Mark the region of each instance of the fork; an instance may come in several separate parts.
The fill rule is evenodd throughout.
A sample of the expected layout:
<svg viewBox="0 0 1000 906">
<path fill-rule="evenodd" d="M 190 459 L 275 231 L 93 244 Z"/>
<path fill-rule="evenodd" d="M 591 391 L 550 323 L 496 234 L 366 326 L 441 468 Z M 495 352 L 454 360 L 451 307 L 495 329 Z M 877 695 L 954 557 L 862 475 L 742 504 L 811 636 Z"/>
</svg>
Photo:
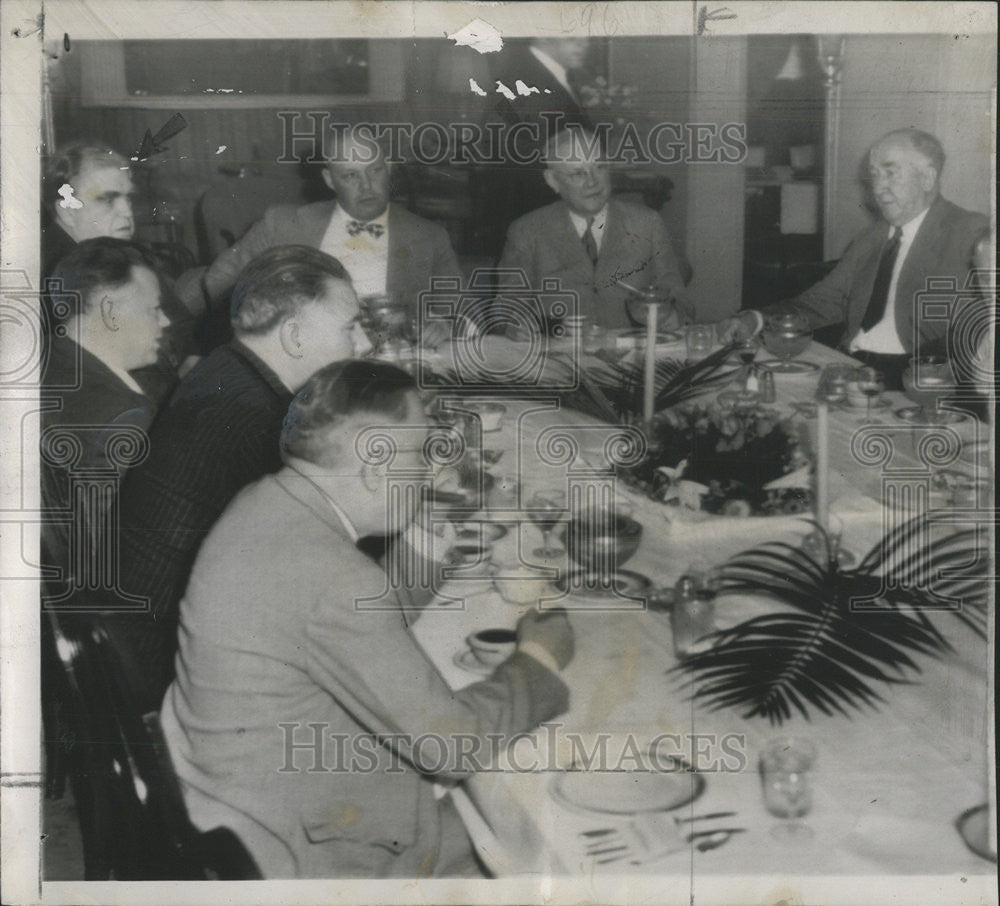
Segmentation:
<svg viewBox="0 0 1000 906">
<path fill-rule="evenodd" d="M 635 864 L 656 859 L 693 846 L 703 852 L 723 845 L 733 834 L 743 832 L 743 828 L 729 827 L 706 830 L 693 830 L 687 827 L 683 833 L 681 827 L 697 821 L 730 817 L 734 812 L 719 812 L 686 818 L 656 814 L 638 815 L 622 827 L 585 831 L 581 835 L 586 842 L 585 853 L 600 865 L 629 858 Z"/>
</svg>

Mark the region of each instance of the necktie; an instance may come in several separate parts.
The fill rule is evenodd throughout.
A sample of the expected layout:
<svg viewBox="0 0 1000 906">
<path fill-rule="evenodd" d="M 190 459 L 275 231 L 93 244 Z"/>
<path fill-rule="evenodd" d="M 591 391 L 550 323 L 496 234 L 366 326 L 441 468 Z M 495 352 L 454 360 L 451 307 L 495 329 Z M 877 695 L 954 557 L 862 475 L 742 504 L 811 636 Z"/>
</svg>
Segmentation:
<svg viewBox="0 0 1000 906">
<path fill-rule="evenodd" d="M 362 232 L 367 232 L 374 238 L 380 238 L 384 232 L 384 227 L 380 224 L 372 222 L 364 223 L 356 220 L 352 220 L 348 222 L 347 228 L 349 235 L 353 237 L 358 235 Z"/>
<path fill-rule="evenodd" d="M 880 257 L 870 300 L 861 323 L 861 329 L 868 331 L 882 320 L 885 314 L 893 271 L 898 254 L 900 244 L 901 232 L 900 227 L 895 227 L 892 235 L 882 251 Z"/>
<path fill-rule="evenodd" d="M 596 265 L 598 258 L 598 250 L 596 240 L 593 234 L 592 229 L 594 217 L 588 219 L 585 231 L 582 236 L 582 240 L 584 248 L 592 264 Z"/>
</svg>

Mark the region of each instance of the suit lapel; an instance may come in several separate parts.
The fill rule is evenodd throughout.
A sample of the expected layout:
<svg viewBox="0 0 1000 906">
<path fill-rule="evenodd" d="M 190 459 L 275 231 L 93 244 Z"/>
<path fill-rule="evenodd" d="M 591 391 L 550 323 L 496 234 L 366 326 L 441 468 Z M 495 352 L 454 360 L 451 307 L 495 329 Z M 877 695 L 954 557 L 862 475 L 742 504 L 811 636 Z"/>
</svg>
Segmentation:
<svg viewBox="0 0 1000 906">
<path fill-rule="evenodd" d="M 941 245 L 940 236 L 944 202 L 939 196 L 928 211 L 909 249 L 898 278 L 895 297 L 896 326 L 905 347 L 910 348 L 912 344 L 917 294 L 925 290 L 924 275 L 934 272 L 933 267 L 928 267 L 928 263 L 936 259 Z"/>
<path fill-rule="evenodd" d="M 551 225 L 552 235 L 565 256 L 571 261 L 576 260 L 589 269 L 593 267 L 584 247 L 581 237 L 577 234 L 576 229 L 570 217 L 569 208 L 561 201 L 551 207 L 553 221 Z"/>
<path fill-rule="evenodd" d="M 386 292 L 390 297 L 403 296 L 409 297 L 410 294 L 402 292 L 411 263 L 417 250 L 415 246 L 420 240 L 421 236 L 406 228 L 405 215 L 401 214 L 398 205 L 390 204 L 387 221 L 388 233 Z"/>
<path fill-rule="evenodd" d="M 315 248 L 320 248 L 336 206 L 336 202 L 321 202 L 306 207 L 303 211 L 301 217 L 301 234 L 302 244 Z"/>
<path fill-rule="evenodd" d="M 612 270 L 621 257 L 621 246 L 626 238 L 627 217 L 623 208 L 609 200 L 604 232 L 598 258 L 596 270 L 602 274 Z"/>
</svg>

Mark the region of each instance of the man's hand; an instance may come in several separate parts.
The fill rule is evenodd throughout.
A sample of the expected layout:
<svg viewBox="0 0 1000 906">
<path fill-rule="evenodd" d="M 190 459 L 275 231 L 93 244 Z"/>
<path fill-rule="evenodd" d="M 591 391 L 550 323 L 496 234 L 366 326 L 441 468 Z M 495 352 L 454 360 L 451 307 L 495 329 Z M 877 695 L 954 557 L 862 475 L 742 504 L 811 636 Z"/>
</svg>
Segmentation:
<svg viewBox="0 0 1000 906">
<path fill-rule="evenodd" d="M 563 608 L 554 608 L 543 613 L 534 609 L 527 612 L 518 623 L 517 634 L 519 644 L 530 642 L 543 648 L 551 654 L 560 669 L 566 666 L 572 658 L 575 651 L 574 634 Z"/>
<path fill-rule="evenodd" d="M 758 312 L 748 310 L 741 312 L 736 316 L 722 320 L 716 323 L 716 332 L 719 343 L 723 345 L 739 340 L 745 340 L 757 333 L 760 324 Z"/>
</svg>

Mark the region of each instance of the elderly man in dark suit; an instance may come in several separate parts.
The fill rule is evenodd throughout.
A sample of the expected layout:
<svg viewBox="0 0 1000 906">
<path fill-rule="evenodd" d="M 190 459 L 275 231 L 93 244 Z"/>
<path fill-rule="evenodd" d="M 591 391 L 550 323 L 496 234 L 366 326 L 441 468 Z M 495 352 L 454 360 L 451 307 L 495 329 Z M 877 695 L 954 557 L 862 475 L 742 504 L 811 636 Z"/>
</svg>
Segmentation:
<svg viewBox="0 0 1000 906">
<path fill-rule="evenodd" d="M 145 704 L 157 709 L 173 672 L 177 607 L 199 546 L 222 510 L 243 486 L 280 467 L 278 440 L 281 424 L 292 397 L 316 369 L 334 360 L 364 353 L 371 347 L 360 327 L 358 301 L 344 268 L 336 260 L 312 248 L 288 246 L 269 249 L 244 270 L 234 290 L 232 304 L 233 340 L 213 351 L 186 376 L 150 431 L 151 451 L 147 460 L 134 470 L 122 489 L 121 578 L 123 588 L 150 600 L 149 619 L 134 619 L 134 645 L 147 665 L 141 692 Z"/>
<path fill-rule="evenodd" d="M 244 266 L 258 254 L 277 245 L 302 244 L 323 251 L 341 261 L 350 276 L 359 297 L 386 296 L 406 306 L 415 318 L 420 293 L 431 289 L 431 277 L 458 277 L 461 271 L 444 229 L 390 202 L 390 172 L 381 146 L 355 133 L 347 132 L 335 137 L 337 146 L 322 175 L 327 186 L 336 193 L 336 200 L 301 206 L 276 206 L 269 209 L 262 220 L 232 247 L 221 254 L 202 277 L 206 295 L 216 303 L 228 293 Z"/>
<path fill-rule="evenodd" d="M 375 362 L 345 362 L 323 368 L 295 398 L 281 435 L 285 468 L 244 490 L 225 512 L 202 547 L 182 605 L 178 674 L 163 703 L 163 726 L 193 822 L 204 830 L 222 823 L 241 837 L 266 878 L 345 878 L 481 876 L 460 820 L 449 801 L 434 798 L 434 779 L 457 782 L 479 767 L 494 766 L 489 752 L 568 708 L 568 690 L 558 674 L 573 656 L 573 632 L 562 611 L 528 612 L 519 621 L 517 650 L 486 679 L 452 692 L 409 632 L 406 608 L 390 600 L 373 609 L 359 602 L 385 587 L 385 573 L 354 547 L 358 535 L 401 529 L 406 516 L 392 507 L 386 468 L 420 476 L 427 426 L 414 380 L 399 368 Z M 359 437 L 374 424 L 391 461 L 365 462 Z"/>
<path fill-rule="evenodd" d="M 795 299 L 770 307 L 763 312 L 746 311 L 719 324 L 720 337 L 745 336 L 761 328 L 765 316 L 791 311 L 805 315 L 812 329 L 842 323 L 845 328 L 841 345 L 853 356 L 883 371 L 889 387 L 901 390 L 902 371 L 915 351 L 925 354 L 943 345 L 948 329 L 948 318 L 918 321 L 919 294 L 931 289 L 928 280 L 952 280 L 959 291 L 967 286 L 975 240 L 989 227 L 987 217 L 961 208 L 940 196 L 940 181 L 945 159 L 944 149 L 934 136 L 916 129 L 901 129 L 886 134 L 873 145 L 868 156 L 871 189 L 882 219 L 856 237 L 830 275 Z"/>
<path fill-rule="evenodd" d="M 650 290 L 673 302 L 672 311 L 660 317 L 665 327 L 687 322 L 694 318 L 694 307 L 688 298 L 671 240 L 661 217 L 651 209 L 611 198 L 610 176 L 595 135 L 583 129 L 566 128 L 551 139 L 547 146 L 545 180 L 561 199 L 515 221 L 510 227 L 500 267 L 523 269 L 532 288 L 541 288 L 543 278 L 559 278 L 562 290 L 578 293 L 581 314 L 608 328 L 624 328 L 645 322 L 644 306 L 632 304 L 635 294 L 630 286 L 643 291 Z"/>
</svg>

